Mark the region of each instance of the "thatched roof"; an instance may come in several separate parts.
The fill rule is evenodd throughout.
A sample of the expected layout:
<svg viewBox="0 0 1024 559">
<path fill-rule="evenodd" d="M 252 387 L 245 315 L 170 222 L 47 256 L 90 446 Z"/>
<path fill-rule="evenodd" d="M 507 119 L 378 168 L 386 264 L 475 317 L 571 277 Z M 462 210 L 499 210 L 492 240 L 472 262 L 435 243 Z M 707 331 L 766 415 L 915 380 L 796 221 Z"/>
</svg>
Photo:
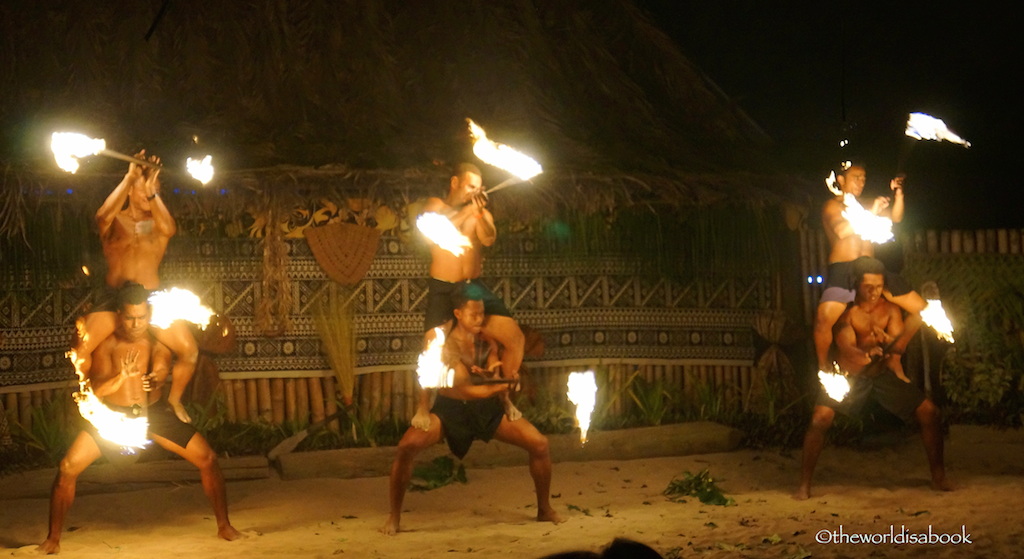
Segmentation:
<svg viewBox="0 0 1024 559">
<path fill-rule="evenodd" d="M 205 2 L 196 0 L 83 2 L 45 1 L 0 6 L 0 60 L 6 79 L 0 82 L 0 124 L 4 132 L 2 158 L 8 162 L 33 162 L 35 170 L 50 165 L 45 145 L 50 131 L 73 129 L 106 139 L 112 148 L 128 153 L 145 146 L 168 161 L 183 160 L 194 136 L 199 138 L 198 150 L 213 153 L 222 171 L 262 169 L 268 175 L 296 172 L 269 168 L 284 164 L 309 169 L 330 165 L 383 172 L 399 179 L 466 156 L 465 117 L 475 118 L 495 138 L 535 155 L 548 170 L 544 180 L 604 183 L 657 191 L 671 201 L 698 201 L 727 186 L 745 192 L 752 170 L 764 174 L 758 155 L 766 136 L 638 9 L 625 0 L 458 2 L 330 2 L 322 0 Z M 83 172 L 120 171 L 121 162 L 91 161 Z M 748 195 L 772 187 L 762 177 Z"/>
</svg>

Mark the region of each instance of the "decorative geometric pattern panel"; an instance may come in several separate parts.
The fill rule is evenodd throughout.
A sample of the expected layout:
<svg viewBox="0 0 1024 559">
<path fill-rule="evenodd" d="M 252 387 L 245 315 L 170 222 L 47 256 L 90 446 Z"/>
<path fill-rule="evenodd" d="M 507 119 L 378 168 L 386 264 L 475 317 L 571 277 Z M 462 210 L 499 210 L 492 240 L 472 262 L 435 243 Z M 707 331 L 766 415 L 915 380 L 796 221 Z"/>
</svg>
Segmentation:
<svg viewBox="0 0 1024 559">
<path fill-rule="evenodd" d="M 486 255 L 484 277 L 486 284 L 505 301 L 519 322 L 540 331 L 546 342 L 545 360 L 587 358 L 637 358 L 750 360 L 754 358 L 752 318 L 758 311 L 774 307 L 773 290 L 767 275 L 721 279 L 700 278 L 687 283 L 637 276 L 635 263 L 612 256 L 572 258 L 547 254 L 530 254 L 531 243 L 524 237 L 521 241 L 526 248 L 513 257 Z M 255 333 L 255 311 L 262 295 L 261 282 L 262 250 L 259 239 L 207 239 L 176 237 L 160 271 L 163 285 L 190 288 L 217 312 L 230 318 L 236 328 L 238 344 L 235 352 L 216 358 L 222 372 L 318 372 L 330 369 L 312 312 L 328 298 L 332 285 L 313 258 L 304 240 L 287 240 L 292 297 L 291 330 L 272 339 Z M 426 296 L 427 256 L 423 245 L 403 243 L 395 236 L 382 237 L 376 258 L 364 280 L 352 288 L 336 288 L 354 308 L 357 367 L 411 365 L 422 348 L 422 325 Z M 0 299 L 0 385 L 25 384 L 73 378 L 73 371 L 64 355 L 71 342 L 76 317 L 90 304 L 93 296 L 87 285 L 56 286 L 44 291 L 24 285 L 14 285 Z"/>
</svg>

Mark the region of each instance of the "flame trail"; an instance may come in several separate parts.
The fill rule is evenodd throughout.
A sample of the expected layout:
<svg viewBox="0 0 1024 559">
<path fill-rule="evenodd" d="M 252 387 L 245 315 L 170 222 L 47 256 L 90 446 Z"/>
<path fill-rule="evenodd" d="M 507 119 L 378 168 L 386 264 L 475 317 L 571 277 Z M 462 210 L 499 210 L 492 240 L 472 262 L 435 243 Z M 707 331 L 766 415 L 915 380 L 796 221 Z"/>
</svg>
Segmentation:
<svg viewBox="0 0 1024 559">
<path fill-rule="evenodd" d="M 433 329 L 435 336 L 418 358 L 417 367 L 417 377 L 421 388 L 446 388 L 452 386 L 454 379 L 454 370 L 448 367 L 443 360 L 443 347 L 445 343 L 445 334 L 443 328 L 437 327 Z"/>
<path fill-rule="evenodd" d="M 924 113 L 910 113 L 908 119 L 905 134 L 909 137 L 919 140 L 946 141 L 962 145 L 966 148 L 970 147 L 971 143 L 950 130 L 942 120 Z"/>
<path fill-rule="evenodd" d="M 175 287 L 168 290 L 153 292 L 149 298 L 151 314 L 150 324 L 159 328 L 168 328 L 175 320 L 185 320 L 205 329 L 214 313 L 211 309 L 203 305 L 197 295 L 187 290 Z"/>
<path fill-rule="evenodd" d="M 126 454 L 133 454 L 135 449 L 140 449 L 148 445 L 149 441 L 147 437 L 148 425 L 148 420 L 145 416 L 131 418 L 107 407 L 93 392 L 81 369 L 84 359 L 78 357 L 74 349 L 67 353 L 74 366 L 79 380 L 79 391 L 74 394 L 74 398 L 78 406 L 80 414 L 94 426 L 101 437 L 117 445 L 121 446 Z"/>
<path fill-rule="evenodd" d="M 204 185 L 210 182 L 214 175 L 214 168 L 212 165 L 212 155 L 206 155 L 202 160 L 197 159 L 187 158 L 186 165 L 187 172 L 194 178 Z"/>
<path fill-rule="evenodd" d="M 596 398 L 597 388 L 594 371 L 574 372 L 569 374 L 567 382 L 567 398 L 576 405 L 576 417 L 580 430 L 580 437 L 581 443 L 587 443 L 587 435 L 591 421 L 591 417 L 596 405 Z"/>
<path fill-rule="evenodd" d="M 474 139 L 473 151 L 478 158 L 488 164 L 497 167 L 514 175 L 522 181 L 529 180 L 543 171 L 541 165 L 534 159 L 506 145 L 494 142 L 488 139 L 484 129 L 471 120 L 467 119 L 471 134 Z"/>
<path fill-rule="evenodd" d="M 940 300 L 936 299 L 927 299 L 927 304 L 920 314 L 924 323 L 933 328 L 938 337 L 950 343 L 954 343 L 953 330 L 953 326 L 944 309 Z"/>
<path fill-rule="evenodd" d="M 468 237 L 461 233 L 448 218 L 443 215 L 428 211 L 417 218 L 416 226 L 427 239 L 456 256 L 462 255 L 466 248 L 470 248 L 472 244 Z"/>
<path fill-rule="evenodd" d="M 830 398 L 838 402 L 843 401 L 850 390 L 850 385 L 848 379 L 840 370 L 838 364 L 834 364 L 834 372 L 819 371 L 818 376 L 821 384 Z"/>
<path fill-rule="evenodd" d="M 844 205 L 843 217 L 848 221 L 855 233 L 865 240 L 878 244 L 883 244 L 894 239 L 893 226 L 891 219 L 873 214 L 862 206 L 853 194 L 844 192 L 839 187 L 834 170 L 825 181 L 826 187 L 837 196 L 842 196 Z"/>
<path fill-rule="evenodd" d="M 105 140 L 91 138 L 83 134 L 63 132 L 54 132 L 51 136 L 51 150 L 58 166 L 63 170 L 74 174 L 79 168 L 78 159 L 98 154 L 106 149 Z"/>
</svg>

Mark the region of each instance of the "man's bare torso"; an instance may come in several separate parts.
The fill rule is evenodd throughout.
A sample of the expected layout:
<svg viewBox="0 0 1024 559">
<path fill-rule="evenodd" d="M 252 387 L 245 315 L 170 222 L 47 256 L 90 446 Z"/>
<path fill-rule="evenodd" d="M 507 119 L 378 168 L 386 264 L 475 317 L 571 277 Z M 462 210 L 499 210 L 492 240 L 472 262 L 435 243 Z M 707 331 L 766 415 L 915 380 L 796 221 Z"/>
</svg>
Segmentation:
<svg viewBox="0 0 1024 559">
<path fill-rule="evenodd" d="M 852 261 L 861 256 L 874 256 L 874 248 L 871 242 L 863 240 L 859 235 L 853 234 L 840 239 L 832 223 L 835 215 L 841 215 L 844 208 L 842 201 L 838 197 L 827 201 L 823 209 L 822 218 L 824 228 L 831 247 L 828 259 L 828 263 L 845 262 Z"/>
<path fill-rule="evenodd" d="M 430 249 L 431 258 L 430 269 L 430 277 L 446 282 L 453 283 L 479 278 L 482 273 L 482 245 L 475 231 L 475 219 L 468 219 L 461 225 L 461 233 L 467 236 L 473 245 L 457 256 L 435 244 L 431 244 Z M 434 212 L 446 215 L 454 209 L 444 201 L 438 198 L 431 198 L 425 207 L 426 211 Z"/>
<path fill-rule="evenodd" d="M 160 264 L 164 256 L 170 237 L 158 232 L 151 217 L 137 221 L 133 220 L 130 216 L 123 212 L 118 214 L 107 232 L 100 236 L 108 267 L 106 278 L 106 284 L 111 287 L 119 287 L 127 281 L 136 282 L 151 290 L 158 288 L 160 283 L 158 273 Z"/>
</svg>

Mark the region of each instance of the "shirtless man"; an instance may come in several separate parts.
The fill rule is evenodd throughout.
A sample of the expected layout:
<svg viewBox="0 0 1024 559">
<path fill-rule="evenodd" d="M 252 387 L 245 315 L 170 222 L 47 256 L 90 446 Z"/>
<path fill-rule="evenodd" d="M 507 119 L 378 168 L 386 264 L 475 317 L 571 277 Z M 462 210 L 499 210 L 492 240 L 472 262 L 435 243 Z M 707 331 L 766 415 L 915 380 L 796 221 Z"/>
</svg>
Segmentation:
<svg viewBox="0 0 1024 559">
<path fill-rule="evenodd" d="M 814 341 L 819 370 L 831 371 L 828 354 L 833 341 L 833 327 L 839 317 L 854 298 L 851 269 L 853 261 L 861 256 L 874 256 L 874 248 L 871 242 L 863 239 L 853 231 L 851 224 L 842 214 L 845 208 L 842 197 L 835 197 L 824 204 L 822 215 L 823 225 L 831 246 L 826 286 L 818 305 L 814 325 Z M 920 312 L 926 305 L 926 301 L 897 274 L 888 274 L 885 297 L 909 313 L 904 334 L 890 348 L 891 353 L 903 353 L 910 340 L 921 324 Z M 903 177 L 897 177 L 890 182 L 893 198 L 877 197 L 871 207 L 872 214 L 880 215 L 888 214 L 895 224 L 903 220 L 904 212 Z M 862 194 L 866 183 L 866 172 L 863 166 L 853 165 L 836 178 L 842 191 L 858 197 Z M 906 382 L 910 382 L 900 369 L 899 377 Z"/>
<path fill-rule="evenodd" d="M 943 444 L 938 407 L 917 388 L 903 381 L 901 355 L 887 350 L 903 335 L 904 327 L 900 308 L 882 297 L 885 286 L 885 265 L 876 259 L 862 256 L 853 263 L 853 270 L 857 279 L 855 301 L 841 316 L 834 329 L 840 369 L 849 373 L 850 391 L 841 402 L 835 401 L 822 391 L 814 409 L 811 422 L 804 439 L 800 486 L 793 497 L 799 500 L 809 499 L 812 475 L 825 441 L 825 434 L 832 424 L 836 411 L 851 415 L 859 411 L 869 397 L 874 397 L 881 406 L 906 422 L 919 421 L 934 488 L 941 491 L 952 491 L 952 486 L 946 478 L 943 457 Z"/>
<path fill-rule="evenodd" d="M 147 416 L 149 424 L 147 437 L 164 448 L 179 455 L 199 468 L 203 487 L 215 514 L 219 537 L 231 541 L 243 536 L 229 523 L 225 484 L 215 453 L 204 438 L 190 425 L 181 421 L 167 403 L 161 401 L 160 389 L 169 374 L 170 350 L 155 340 L 149 330 L 148 290 L 137 284 L 128 284 L 118 292 L 119 303 L 115 333 L 98 344 L 94 351 L 92 367 L 86 379 L 94 393 L 110 408 L 130 416 Z M 104 448 L 113 450 L 112 444 L 100 438 L 92 425 L 80 432 L 62 460 L 51 493 L 48 536 L 36 551 L 45 554 L 59 553 L 64 520 L 75 496 L 77 478 L 89 465 L 101 456 Z"/>
<path fill-rule="evenodd" d="M 502 345 L 502 373 L 506 378 L 518 379 L 524 353 L 525 339 L 523 333 L 502 300 L 488 290 L 480 279 L 482 272 L 482 248 L 495 242 L 497 233 L 491 213 L 486 209 L 487 197 L 483 191 L 480 171 L 474 164 L 462 163 L 456 167 L 455 174 L 450 180 L 449 192 L 445 200 L 435 197 L 428 199 L 422 211 L 445 215 L 473 244 L 461 255 L 457 256 L 435 244 L 430 245 L 431 257 L 429 287 L 424 327 L 428 341 L 433 337 L 432 328 L 451 322 L 453 308 L 450 298 L 466 284 L 475 285 L 483 291 L 486 317 L 482 333 Z M 428 430 L 429 394 L 421 390 L 420 403 L 412 421 L 412 425 L 423 430 Z M 517 420 L 522 415 L 504 394 L 506 412 L 511 420 Z"/>
<path fill-rule="evenodd" d="M 550 505 L 550 487 L 552 470 L 548 439 L 523 417 L 512 420 L 505 414 L 498 396 L 508 391 L 509 384 L 474 384 L 473 377 L 487 377 L 498 365 L 496 343 L 482 332 L 485 319 L 483 293 L 473 285 L 466 285 L 454 298 L 455 324 L 447 336 L 443 353 L 446 364 L 455 370 L 452 388 L 439 388 L 436 401 L 429 415 L 429 428 L 425 430 L 411 426 L 400 441 L 390 475 L 389 490 L 390 515 L 381 531 L 388 536 L 399 532 L 403 500 L 412 476 L 414 459 L 420 452 L 445 438 L 452 453 L 460 459 L 465 456 L 474 440 L 488 441 L 492 438 L 525 449 L 529 455 L 529 470 L 534 482 L 538 508 L 537 521 L 564 522 Z"/>
<path fill-rule="evenodd" d="M 176 232 L 176 224 L 160 195 L 159 170 L 130 162 L 128 171 L 122 181 L 110 194 L 96 213 L 95 217 L 108 270 L 105 278 L 106 292 L 100 296 L 91 312 L 77 321 L 79 339 L 75 351 L 84 373 L 88 373 L 96 345 L 113 333 L 116 325 L 115 310 L 116 290 L 127 282 L 139 283 L 149 290 L 157 289 L 160 283 L 158 271 L 169 241 Z M 168 401 L 179 418 L 186 423 L 191 421 L 181 401 L 185 389 L 192 377 L 198 357 L 197 344 L 186 323 L 179 321 L 164 329 L 153 327 L 157 339 L 171 350 L 175 359 L 171 374 L 172 381 Z M 150 161 L 159 165 L 159 158 L 151 156 Z M 135 157 L 146 158 L 143 150 Z"/>
</svg>

